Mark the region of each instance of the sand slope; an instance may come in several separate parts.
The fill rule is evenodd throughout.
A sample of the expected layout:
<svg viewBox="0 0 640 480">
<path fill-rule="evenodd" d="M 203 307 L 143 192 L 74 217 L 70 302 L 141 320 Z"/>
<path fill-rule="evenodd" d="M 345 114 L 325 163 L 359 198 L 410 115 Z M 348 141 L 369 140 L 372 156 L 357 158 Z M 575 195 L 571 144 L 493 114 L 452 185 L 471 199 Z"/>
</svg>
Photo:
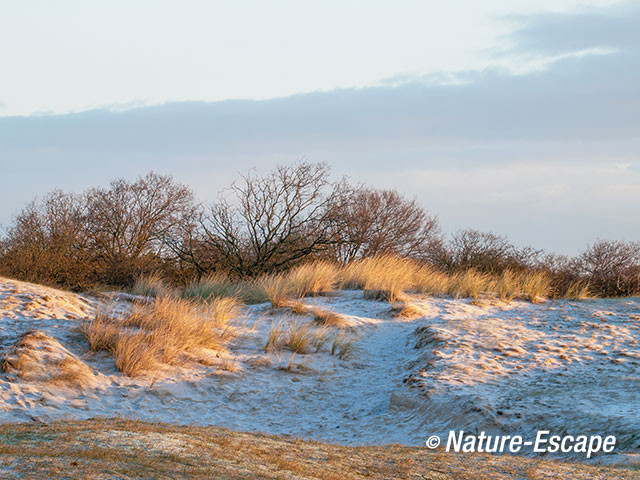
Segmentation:
<svg viewBox="0 0 640 480">
<path fill-rule="evenodd" d="M 75 388 L 41 377 L 18 376 L 15 372 L 0 373 L 0 407 L 3 422 L 106 416 L 197 425 L 217 425 L 235 429 L 293 435 L 354 445 L 396 443 L 420 446 L 429 435 L 446 435 L 450 429 L 531 435 L 540 427 L 561 433 L 616 435 L 621 443 L 618 452 L 635 453 L 639 441 L 640 400 L 637 395 L 640 379 L 640 301 L 636 299 L 598 300 L 577 302 L 555 301 L 535 305 L 523 302 L 470 301 L 441 298 L 413 298 L 423 315 L 413 320 L 395 318 L 388 304 L 363 299 L 360 291 L 341 291 L 334 297 L 307 298 L 304 302 L 344 314 L 352 326 L 344 331 L 355 339 L 354 350 L 343 359 L 331 354 L 327 344 L 315 352 L 299 356 L 287 351 L 264 353 L 266 338 L 273 325 L 306 321 L 305 317 L 268 309 L 267 304 L 248 307 L 244 316 L 232 323 L 237 332 L 227 357 L 213 364 L 170 368 L 147 377 L 127 378 L 116 371 L 113 360 L 106 354 L 92 354 L 76 329 L 83 317 L 91 315 L 97 300 L 0 278 L 0 336 L 3 355 L 10 356 L 24 331 L 37 329 L 86 366 L 93 379 L 83 388 Z"/>
</svg>

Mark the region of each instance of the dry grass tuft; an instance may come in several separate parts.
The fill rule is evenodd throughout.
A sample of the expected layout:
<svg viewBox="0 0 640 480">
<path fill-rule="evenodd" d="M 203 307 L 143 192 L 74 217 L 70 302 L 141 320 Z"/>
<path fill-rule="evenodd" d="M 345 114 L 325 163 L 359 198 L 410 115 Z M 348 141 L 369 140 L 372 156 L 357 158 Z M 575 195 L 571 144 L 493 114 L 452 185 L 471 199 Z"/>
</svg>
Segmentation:
<svg viewBox="0 0 640 480">
<path fill-rule="evenodd" d="M 113 352 L 120 334 L 121 327 L 111 315 L 107 307 L 103 305 L 99 305 L 96 311 L 95 316 L 92 320 L 88 320 L 83 322 L 80 327 L 82 333 L 87 341 L 92 352 L 103 351 Z"/>
<path fill-rule="evenodd" d="M 289 350 L 296 354 L 305 354 L 310 353 L 312 346 L 317 353 L 328 341 L 327 328 L 314 328 L 313 324 L 305 322 L 295 322 L 286 327 L 283 322 L 279 322 L 272 327 L 268 335 L 264 349 L 265 353 L 276 353 L 280 351 L 285 347 Z"/>
<path fill-rule="evenodd" d="M 287 307 L 287 304 L 292 294 L 291 286 L 286 276 L 282 274 L 278 274 L 274 275 L 268 275 L 263 277 L 258 280 L 259 284 L 264 291 L 273 308 L 280 308 Z"/>
<path fill-rule="evenodd" d="M 267 302 L 268 298 L 264 290 L 257 280 L 252 280 L 241 281 L 230 279 L 227 275 L 219 273 L 214 273 L 193 281 L 188 284 L 181 293 L 183 297 L 189 299 L 205 301 L 209 301 L 216 298 L 235 298 L 247 304 L 257 304 Z"/>
<path fill-rule="evenodd" d="M 392 313 L 397 317 L 408 319 L 412 319 L 419 318 L 425 315 L 425 313 L 423 309 L 406 301 L 398 302 L 392 305 Z"/>
<path fill-rule="evenodd" d="M 268 335 L 266 343 L 264 349 L 265 353 L 274 353 L 280 351 L 284 342 L 284 326 L 281 322 L 272 327 Z"/>
<path fill-rule="evenodd" d="M 447 293 L 449 285 L 450 277 L 446 274 L 427 266 L 421 266 L 415 273 L 413 283 L 414 290 L 418 293 L 434 295 L 442 295 Z"/>
<path fill-rule="evenodd" d="M 579 300 L 589 298 L 591 296 L 589 283 L 581 281 L 573 281 L 567 288 L 562 298 L 568 299 L 572 299 Z"/>
<path fill-rule="evenodd" d="M 242 306 L 235 297 L 224 297 L 222 298 L 217 298 L 209 303 L 209 311 L 213 316 L 218 326 L 226 326 L 227 322 L 232 319 L 237 318 L 242 314 Z"/>
<path fill-rule="evenodd" d="M 404 291 L 413 288 L 414 278 L 419 268 L 414 261 L 390 255 L 383 255 L 360 260 L 347 265 L 341 273 L 341 284 L 346 288 L 356 288 L 363 289 L 366 298 L 390 301 L 394 302 L 402 299 Z"/>
<path fill-rule="evenodd" d="M 339 276 L 339 269 L 335 264 L 324 261 L 318 261 L 301 265 L 290 270 L 286 276 L 291 294 L 297 298 L 301 298 L 308 295 L 320 295 L 327 294 L 333 291 L 338 282 Z"/>
<path fill-rule="evenodd" d="M 309 353 L 309 348 L 317 334 L 314 328 L 309 323 L 293 323 L 289 328 L 286 333 L 285 346 L 293 352 L 297 354 L 304 354 Z"/>
<path fill-rule="evenodd" d="M 113 352 L 115 359 L 117 369 L 128 376 L 136 376 L 151 370 L 156 367 L 161 355 L 160 346 L 152 333 L 140 331 L 130 334 L 124 334 L 119 337 Z"/>
<path fill-rule="evenodd" d="M 126 375 L 134 376 L 156 368 L 159 363 L 174 364 L 179 362 L 183 354 L 201 349 L 223 351 L 225 343 L 229 340 L 230 330 L 224 328 L 229 319 L 239 313 L 239 305 L 235 299 L 216 299 L 207 304 L 199 304 L 188 300 L 169 297 L 158 297 L 151 303 L 134 303 L 131 312 L 118 319 L 110 318 L 104 309 L 99 309 L 94 319 L 82 325 L 82 331 L 92 350 L 106 350 L 114 355 L 117 368 Z"/>
<path fill-rule="evenodd" d="M 316 307 L 312 309 L 312 312 L 315 322 L 321 325 L 326 326 L 345 327 L 349 325 L 349 323 L 346 318 L 342 315 L 338 313 Z"/>
<path fill-rule="evenodd" d="M 522 280 L 522 275 L 507 269 L 494 281 L 494 289 L 499 299 L 507 302 L 511 302 L 515 296 L 519 293 Z"/>
<path fill-rule="evenodd" d="M 447 292 L 455 298 L 465 297 L 468 298 L 477 299 L 480 295 L 482 293 L 486 291 L 490 285 L 490 278 L 486 275 L 480 273 L 473 270 L 466 270 L 468 271 L 456 273 L 451 276 Z"/>
<path fill-rule="evenodd" d="M 549 296 L 552 290 L 552 280 L 545 272 L 536 272 L 530 273 L 528 272 L 523 275 L 521 287 L 523 296 L 531 302 L 535 303 Z"/>
<path fill-rule="evenodd" d="M 330 352 L 333 355 L 337 355 L 341 359 L 343 359 L 350 355 L 355 349 L 355 339 L 351 336 L 345 333 L 338 333 L 333 339 Z"/>
<path fill-rule="evenodd" d="M 147 275 L 138 277 L 135 282 L 132 290 L 132 294 L 150 297 L 155 297 L 170 296 L 174 295 L 174 291 L 165 281 L 159 273 L 154 273 Z"/>
<path fill-rule="evenodd" d="M 86 386 L 95 380 L 95 376 L 91 369 L 83 362 L 61 345 L 58 341 L 41 331 L 31 330 L 22 334 L 10 350 L 0 360 L 0 370 L 9 374 L 13 374 L 24 380 L 59 385 L 78 387 Z"/>
</svg>

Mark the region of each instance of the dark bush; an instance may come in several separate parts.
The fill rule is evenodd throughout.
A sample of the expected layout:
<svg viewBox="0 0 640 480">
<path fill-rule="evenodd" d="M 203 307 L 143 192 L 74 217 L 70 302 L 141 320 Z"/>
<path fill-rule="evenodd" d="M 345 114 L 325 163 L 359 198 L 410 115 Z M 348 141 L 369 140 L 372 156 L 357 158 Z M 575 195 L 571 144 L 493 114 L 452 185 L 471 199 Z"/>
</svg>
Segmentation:
<svg viewBox="0 0 640 480">
<path fill-rule="evenodd" d="M 640 242 L 629 242 L 600 240 L 590 246 L 577 257 L 576 266 L 580 275 L 588 279 L 592 292 L 604 296 L 623 296 L 640 294 Z"/>
<path fill-rule="evenodd" d="M 362 186 L 358 187 L 351 187 L 344 185 L 332 216 L 334 242 L 331 249 L 331 256 L 342 264 L 361 258 L 384 254 L 389 254 L 424 259 L 441 244 L 440 229 L 436 217 L 432 216 L 414 200 L 407 199 L 395 190 L 370 188 Z"/>
</svg>

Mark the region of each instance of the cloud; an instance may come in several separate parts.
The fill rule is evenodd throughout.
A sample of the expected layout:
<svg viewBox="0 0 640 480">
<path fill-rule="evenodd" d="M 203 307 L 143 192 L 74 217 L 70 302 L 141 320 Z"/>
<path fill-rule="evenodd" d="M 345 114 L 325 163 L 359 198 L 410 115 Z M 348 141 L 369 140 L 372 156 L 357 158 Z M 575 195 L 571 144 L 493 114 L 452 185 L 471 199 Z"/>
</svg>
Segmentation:
<svg viewBox="0 0 640 480">
<path fill-rule="evenodd" d="M 56 116 L 0 118 L 0 155 L 3 171 L 0 187 L 12 199 L 0 207 L 0 222 L 7 223 L 8 215 L 26 199 L 55 187 L 77 189 L 118 176 L 134 176 L 150 169 L 172 174 L 194 185 L 199 194 L 209 199 L 238 172 L 255 165 L 264 168 L 303 157 L 331 163 L 337 173 L 348 173 L 356 179 L 399 188 L 422 200 L 441 215 L 446 227 L 474 226 L 503 232 L 526 244 L 528 239 L 541 241 L 538 246 L 568 250 L 600 236 L 640 237 L 640 227 L 627 220 L 640 215 L 640 194 L 627 180 L 636 181 L 640 166 L 640 29 L 634 28 L 640 21 L 640 6 L 624 5 L 566 13 L 509 18 L 522 26 L 509 38 L 511 47 L 496 56 L 541 61 L 535 70 L 521 75 L 504 68 L 420 77 L 401 74 L 374 87 L 309 93 L 279 99 L 173 103 L 114 112 L 106 109 Z M 603 175 L 610 167 L 628 175 Z M 575 225 L 575 233 L 566 232 L 566 224 Z"/>
</svg>

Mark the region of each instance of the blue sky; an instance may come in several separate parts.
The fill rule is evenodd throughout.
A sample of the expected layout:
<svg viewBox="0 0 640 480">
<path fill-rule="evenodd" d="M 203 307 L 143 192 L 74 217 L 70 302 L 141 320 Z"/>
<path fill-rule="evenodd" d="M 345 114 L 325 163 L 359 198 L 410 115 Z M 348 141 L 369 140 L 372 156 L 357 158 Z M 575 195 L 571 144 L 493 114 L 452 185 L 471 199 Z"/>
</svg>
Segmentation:
<svg viewBox="0 0 640 480">
<path fill-rule="evenodd" d="M 637 2 L 542 1 L 432 2 L 160 2 L 3 2 L 0 24 L 0 192 L 0 224 L 8 225 L 12 213 L 28 200 L 56 187 L 75 191 L 119 177 L 133 177 L 152 169 L 191 184 L 202 199 L 214 199 L 219 189 L 252 166 L 262 170 L 302 158 L 330 163 L 335 174 L 403 191 L 439 215 L 446 232 L 467 226 L 505 234 L 518 243 L 572 254 L 597 238 L 640 239 L 640 37 L 640 8 Z"/>
</svg>

